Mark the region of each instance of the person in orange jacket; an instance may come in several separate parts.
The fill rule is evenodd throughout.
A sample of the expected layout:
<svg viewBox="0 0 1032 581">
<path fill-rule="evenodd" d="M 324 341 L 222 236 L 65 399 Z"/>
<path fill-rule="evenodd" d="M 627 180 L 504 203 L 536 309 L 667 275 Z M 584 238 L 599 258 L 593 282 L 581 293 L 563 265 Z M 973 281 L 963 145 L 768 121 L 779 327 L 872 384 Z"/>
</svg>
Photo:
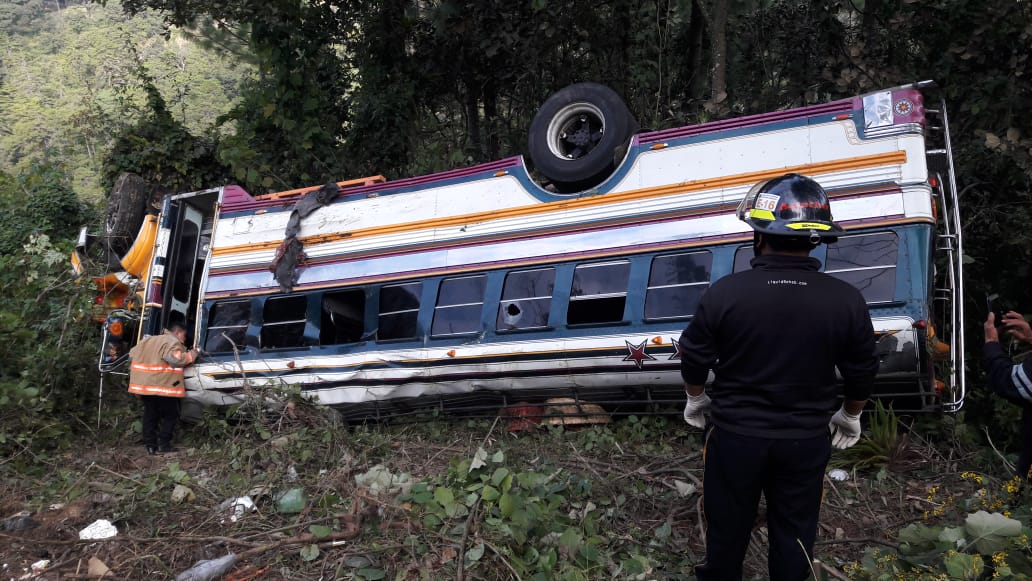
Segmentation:
<svg viewBox="0 0 1032 581">
<path fill-rule="evenodd" d="M 180 401 L 186 394 L 184 382 L 184 368 L 195 361 L 199 353 L 197 349 L 189 350 L 185 347 L 186 329 L 182 323 L 172 322 L 163 334 L 144 337 L 130 352 L 130 374 L 128 391 L 138 396 L 143 402 L 144 408 L 142 428 L 145 447 L 149 455 L 174 451 L 171 444 L 180 411 Z"/>
</svg>

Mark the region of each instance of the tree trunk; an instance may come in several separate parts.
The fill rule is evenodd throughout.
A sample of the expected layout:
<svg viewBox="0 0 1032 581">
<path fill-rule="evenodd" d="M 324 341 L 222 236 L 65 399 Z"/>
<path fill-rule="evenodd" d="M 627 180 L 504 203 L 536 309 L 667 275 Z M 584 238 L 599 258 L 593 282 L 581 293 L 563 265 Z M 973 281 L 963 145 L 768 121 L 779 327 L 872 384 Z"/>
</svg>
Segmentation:
<svg viewBox="0 0 1032 581">
<path fill-rule="evenodd" d="M 486 161 L 497 159 L 500 157 L 500 152 L 498 130 L 497 107 L 497 91 L 495 77 L 489 77 L 484 87 L 483 94 L 484 124 L 485 128 L 487 148 Z"/>
<path fill-rule="evenodd" d="M 473 74 L 467 74 L 465 80 L 466 90 L 464 107 L 466 111 L 468 143 L 467 154 L 479 161 L 483 158 L 483 148 L 481 135 L 478 93 L 475 89 L 475 79 Z"/>
<path fill-rule="evenodd" d="M 710 7 L 711 52 L 712 58 L 711 81 L 711 101 L 717 111 L 726 111 L 727 89 L 727 28 L 729 12 L 729 5 L 728 0 L 712 0 Z"/>
</svg>

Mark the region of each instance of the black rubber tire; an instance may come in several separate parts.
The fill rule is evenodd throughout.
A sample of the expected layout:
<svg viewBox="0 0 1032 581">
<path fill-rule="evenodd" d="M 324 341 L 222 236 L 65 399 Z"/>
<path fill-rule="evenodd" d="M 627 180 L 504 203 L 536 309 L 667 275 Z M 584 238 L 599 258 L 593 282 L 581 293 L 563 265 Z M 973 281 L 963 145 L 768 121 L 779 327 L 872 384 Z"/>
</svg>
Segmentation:
<svg viewBox="0 0 1032 581">
<path fill-rule="evenodd" d="M 147 212 L 147 206 L 154 189 L 150 183 L 136 174 L 124 173 L 117 178 L 109 197 L 104 227 L 107 244 L 112 253 L 122 256 L 132 245 Z"/>
<path fill-rule="evenodd" d="M 565 193 L 582 191 L 598 185 L 611 175 L 623 158 L 630 140 L 639 129 L 639 125 L 622 100 L 612 89 L 598 83 L 579 83 L 567 87 L 554 94 L 544 102 L 531 124 L 528 137 L 528 152 L 534 167 L 560 191 Z"/>
</svg>

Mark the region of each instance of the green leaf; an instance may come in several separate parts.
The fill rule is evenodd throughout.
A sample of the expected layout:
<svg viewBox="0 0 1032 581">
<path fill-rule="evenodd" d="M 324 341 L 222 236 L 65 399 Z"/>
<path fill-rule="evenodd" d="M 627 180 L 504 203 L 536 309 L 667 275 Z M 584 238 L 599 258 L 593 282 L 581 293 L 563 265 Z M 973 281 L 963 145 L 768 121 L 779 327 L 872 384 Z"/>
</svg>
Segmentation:
<svg viewBox="0 0 1032 581">
<path fill-rule="evenodd" d="M 483 557 L 485 550 L 485 546 L 483 543 L 479 543 L 468 550 L 465 555 L 467 560 L 474 562 L 479 561 Z"/>
<path fill-rule="evenodd" d="M 929 527 L 921 524 L 913 523 L 900 530 L 898 537 L 900 542 L 913 546 L 917 550 L 921 551 L 931 549 L 935 543 L 939 541 L 939 537 L 942 532 L 942 527 Z"/>
<path fill-rule="evenodd" d="M 505 456 L 503 452 L 502 451 L 498 451 L 492 456 L 491 461 L 494 463 L 500 463 L 504 462 L 505 458 Z"/>
<path fill-rule="evenodd" d="M 439 503 L 447 510 L 448 507 L 455 504 L 455 499 L 454 492 L 450 489 L 443 486 L 439 486 L 434 491 L 434 499 Z"/>
<path fill-rule="evenodd" d="M 481 499 L 487 502 L 493 501 L 499 498 L 501 494 L 497 489 L 490 485 L 484 487 L 481 493 Z"/>
<path fill-rule="evenodd" d="M 959 541 L 963 541 L 965 538 L 965 531 L 963 527 L 945 527 L 938 537 L 939 541 L 948 543 L 955 548 L 957 547 Z"/>
<path fill-rule="evenodd" d="M 968 516 L 965 521 L 965 529 L 978 551 L 983 554 L 992 554 L 1004 550 L 1009 545 L 1009 538 L 1021 535 L 1021 522 L 1010 518 L 998 513 L 988 513 L 984 511 L 979 511 Z"/>
<path fill-rule="evenodd" d="M 320 552 L 318 546 L 314 544 L 310 544 L 303 547 L 300 551 L 300 555 L 303 561 L 308 562 L 315 560 L 319 556 Z"/>
<path fill-rule="evenodd" d="M 974 536 L 997 535 L 1005 537 L 1013 537 L 1021 534 L 1021 522 L 998 513 L 988 513 L 984 511 L 979 511 L 968 516 L 965 521 L 965 528 L 967 532 Z"/>
<path fill-rule="evenodd" d="M 661 540 L 665 540 L 669 538 L 671 534 L 672 530 L 671 522 L 667 520 L 660 526 L 656 528 L 654 534 L 657 539 Z"/>
<path fill-rule="evenodd" d="M 559 542 L 561 546 L 566 548 L 569 554 L 574 555 L 582 543 L 582 535 L 577 529 L 570 527 L 565 530 L 560 537 Z"/>
<path fill-rule="evenodd" d="M 364 579 L 368 581 L 376 581 L 385 578 L 386 574 L 383 570 L 376 568 L 363 568 L 358 571 L 358 575 Z"/>
<path fill-rule="evenodd" d="M 513 513 L 515 509 L 515 502 L 513 496 L 507 492 L 500 496 L 498 506 L 503 517 L 510 517 Z"/>
<path fill-rule="evenodd" d="M 309 532 L 314 535 L 318 539 L 324 539 L 328 537 L 332 534 L 332 529 L 329 527 L 321 525 L 311 525 L 309 528 Z"/>
<path fill-rule="evenodd" d="M 951 579 L 977 579 L 983 570 L 984 564 L 980 555 L 975 555 L 953 552 L 944 558 L 944 564 Z"/>
<path fill-rule="evenodd" d="M 491 478 L 491 482 L 495 487 L 499 486 L 502 482 L 509 474 L 509 470 L 503 467 L 499 467 L 493 473 Z"/>
</svg>

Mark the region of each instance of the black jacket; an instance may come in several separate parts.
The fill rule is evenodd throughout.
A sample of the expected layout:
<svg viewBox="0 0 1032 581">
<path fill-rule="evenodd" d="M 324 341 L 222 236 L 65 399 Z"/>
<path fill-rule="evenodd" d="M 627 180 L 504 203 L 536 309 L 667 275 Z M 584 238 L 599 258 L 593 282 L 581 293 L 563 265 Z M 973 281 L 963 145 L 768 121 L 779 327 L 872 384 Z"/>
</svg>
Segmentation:
<svg viewBox="0 0 1032 581">
<path fill-rule="evenodd" d="M 985 344 L 983 351 L 983 364 L 988 374 L 990 387 L 992 391 L 1010 401 L 1027 408 L 1032 406 L 1032 358 L 1026 359 L 1022 364 L 1015 364 L 999 342 L 990 342 Z"/>
<path fill-rule="evenodd" d="M 680 338 L 682 379 L 689 385 L 703 385 L 711 368 L 716 379 L 708 391 L 712 399 L 711 420 L 717 427 L 745 435 L 778 438 L 805 438 L 827 433 L 829 421 L 838 403 L 839 392 L 835 372 L 837 366 L 843 380 L 846 399 L 867 400 L 878 368 L 873 329 L 866 303 L 860 292 L 850 284 L 820 272 L 820 262 L 813 258 L 774 255 L 753 258 L 752 270 L 733 274 L 716 281 L 704 295 L 691 322 Z"/>
<path fill-rule="evenodd" d="M 988 374 L 988 382 L 992 391 L 1011 402 L 1019 405 L 1023 408 L 1021 433 L 1022 439 L 1022 447 L 1016 468 L 1017 474 L 1032 479 L 1030 472 L 1032 465 L 1032 358 L 1025 359 L 1022 363 L 1016 365 L 999 342 L 990 342 L 985 344 L 983 351 L 983 365 Z"/>
</svg>

